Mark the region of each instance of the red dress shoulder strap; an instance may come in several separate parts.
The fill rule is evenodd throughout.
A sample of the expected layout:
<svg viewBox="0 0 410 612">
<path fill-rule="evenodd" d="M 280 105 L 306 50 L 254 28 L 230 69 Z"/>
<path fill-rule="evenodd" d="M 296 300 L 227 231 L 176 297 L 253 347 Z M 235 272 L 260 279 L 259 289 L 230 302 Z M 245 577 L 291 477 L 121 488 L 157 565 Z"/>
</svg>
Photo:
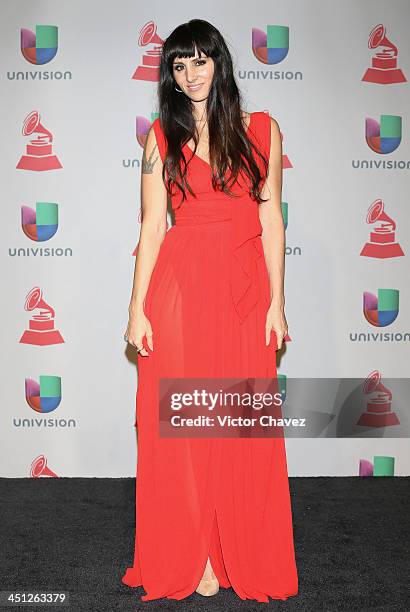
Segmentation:
<svg viewBox="0 0 410 612">
<path fill-rule="evenodd" d="M 271 126 L 270 115 L 263 111 L 257 111 L 252 113 L 251 123 L 249 131 L 256 140 L 260 147 L 262 151 L 267 157 L 269 159 L 270 154 L 271 140 Z"/>
<path fill-rule="evenodd" d="M 159 118 L 157 117 L 152 124 L 154 131 L 160 155 L 163 163 L 165 159 L 166 150 L 167 148 L 166 139 L 160 124 Z"/>
</svg>

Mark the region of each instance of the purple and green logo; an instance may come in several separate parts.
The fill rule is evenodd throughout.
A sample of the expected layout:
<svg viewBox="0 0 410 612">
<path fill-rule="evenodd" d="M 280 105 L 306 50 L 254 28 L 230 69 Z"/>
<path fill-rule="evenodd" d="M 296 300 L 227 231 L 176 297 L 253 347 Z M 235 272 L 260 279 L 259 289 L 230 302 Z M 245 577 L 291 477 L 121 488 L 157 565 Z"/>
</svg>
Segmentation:
<svg viewBox="0 0 410 612">
<path fill-rule="evenodd" d="M 267 25 L 266 29 L 266 33 L 262 30 L 256 28 L 252 28 L 252 49 L 255 56 L 259 61 L 265 64 L 276 64 L 282 61 L 287 56 L 289 49 L 289 26 L 271 25 Z"/>
<path fill-rule="evenodd" d="M 395 456 L 373 456 L 373 463 L 366 459 L 360 459 L 359 466 L 359 476 L 363 477 L 376 476 L 394 476 L 395 462 Z"/>
<path fill-rule="evenodd" d="M 137 141 L 142 148 L 144 148 L 147 136 L 151 126 L 154 121 L 160 114 L 152 112 L 151 115 L 150 120 L 144 116 L 136 115 L 136 122 L 135 126 L 136 130 L 136 137 Z"/>
<path fill-rule="evenodd" d="M 397 149 L 401 142 L 402 134 L 402 117 L 393 115 L 380 115 L 380 122 L 367 116 L 365 124 L 365 136 L 367 144 L 374 152 L 382 154 L 390 153 Z"/>
<path fill-rule="evenodd" d="M 31 30 L 25 28 L 21 28 L 21 51 L 24 58 L 29 62 L 35 65 L 41 65 L 50 62 L 56 55 L 58 48 L 58 27 L 50 25 L 36 25 L 36 29 L 35 33 Z"/>
<path fill-rule="evenodd" d="M 35 380 L 28 378 L 25 379 L 25 391 L 26 401 L 32 409 L 39 413 L 48 413 L 54 411 L 59 405 L 61 401 L 61 378 L 57 376 L 41 375 L 39 376 L 40 384 Z"/>
<path fill-rule="evenodd" d="M 29 206 L 21 205 L 21 220 L 22 228 L 27 237 L 32 240 L 40 242 L 49 240 L 53 236 L 54 236 L 58 228 L 58 204 L 49 202 L 36 202 L 36 206 L 35 210 Z"/>
<path fill-rule="evenodd" d="M 378 327 L 384 327 L 389 325 L 397 318 L 399 310 L 399 290 L 395 289 L 391 289 L 379 288 L 377 296 L 369 292 L 363 292 L 363 310 L 366 320 L 371 324 Z"/>
</svg>

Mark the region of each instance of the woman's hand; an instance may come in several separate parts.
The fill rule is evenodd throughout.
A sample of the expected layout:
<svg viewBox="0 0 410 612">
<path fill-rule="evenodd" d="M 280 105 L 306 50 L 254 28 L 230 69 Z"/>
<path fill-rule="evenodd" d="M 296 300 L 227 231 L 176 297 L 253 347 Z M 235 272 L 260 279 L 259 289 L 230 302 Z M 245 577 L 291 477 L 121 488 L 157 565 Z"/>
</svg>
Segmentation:
<svg viewBox="0 0 410 612">
<path fill-rule="evenodd" d="M 280 350 L 282 348 L 283 338 L 288 334 L 288 328 L 286 318 L 284 312 L 284 308 L 281 306 L 277 306 L 271 305 L 267 311 L 266 324 L 266 345 L 268 346 L 271 340 L 271 333 L 273 330 L 276 334 L 277 340 L 277 349 L 275 350 Z"/>
<path fill-rule="evenodd" d="M 143 346 L 143 338 L 146 337 L 148 347 L 153 351 L 153 334 L 150 322 L 142 310 L 138 311 L 129 311 L 129 321 L 125 335 L 128 339 L 129 343 L 138 349 L 141 349 L 138 354 L 145 357 L 150 355 Z"/>
</svg>

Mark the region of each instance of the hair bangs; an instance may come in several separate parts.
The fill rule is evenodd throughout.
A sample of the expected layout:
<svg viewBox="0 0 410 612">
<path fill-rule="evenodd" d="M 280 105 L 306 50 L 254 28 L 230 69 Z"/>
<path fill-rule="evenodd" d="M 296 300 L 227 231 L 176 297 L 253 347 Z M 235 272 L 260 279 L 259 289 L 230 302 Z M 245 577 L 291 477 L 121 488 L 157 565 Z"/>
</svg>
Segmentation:
<svg viewBox="0 0 410 612">
<path fill-rule="evenodd" d="M 212 38 L 208 33 L 199 31 L 199 29 L 179 27 L 167 38 L 165 49 L 165 60 L 170 68 L 176 58 L 191 58 L 195 56 L 198 49 L 199 58 L 203 55 L 214 58 L 219 55 L 217 46 Z"/>
</svg>

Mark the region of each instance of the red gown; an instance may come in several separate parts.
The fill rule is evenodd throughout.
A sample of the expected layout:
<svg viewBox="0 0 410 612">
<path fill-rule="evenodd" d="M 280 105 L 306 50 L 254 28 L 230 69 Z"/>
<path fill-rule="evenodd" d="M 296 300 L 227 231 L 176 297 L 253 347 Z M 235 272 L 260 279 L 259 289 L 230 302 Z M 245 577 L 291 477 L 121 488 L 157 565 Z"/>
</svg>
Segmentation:
<svg viewBox="0 0 410 612">
<path fill-rule="evenodd" d="M 299 591 L 294 549 L 292 519 L 284 438 L 160 438 L 158 431 L 158 382 L 160 377 L 276 377 L 276 334 L 272 332 L 269 347 L 265 342 L 265 325 L 270 296 L 269 280 L 262 244 L 258 205 L 237 182 L 233 189 L 242 197 L 234 198 L 212 189 L 210 165 L 195 154 L 188 166 L 188 179 L 197 199 L 187 192 L 188 198 L 179 208 L 180 196 L 172 200 L 176 223 L 166 233 L 147 290 L 144 311 L 152 326 L 154 351 L 144 344 L 150 356 L 138 356 L 138 381 L 135 424 L 138 436 L 138 455 L 136 475 L 136 522 L 134 562 L 121 579 L 125 585 L 144 588 L 143 601 L 165 598 L 180 600 L 195 592 L 203 574 L 208 556 L 221 587 L 232 587 L 240 598 L 268 602 L 269 598 L 285 600 Z M 265 112 L 253 112 L 250 118 L 247 135 L 269 156 L 270 148 L 270 118 Z M 160 155 L 163 161 L 166 148 L 165 138 L 157 118 L 153 124 Z M 188 160 L 191 155 L 191 149 L 185 144 L 184 152 Z"/>
</svg>

